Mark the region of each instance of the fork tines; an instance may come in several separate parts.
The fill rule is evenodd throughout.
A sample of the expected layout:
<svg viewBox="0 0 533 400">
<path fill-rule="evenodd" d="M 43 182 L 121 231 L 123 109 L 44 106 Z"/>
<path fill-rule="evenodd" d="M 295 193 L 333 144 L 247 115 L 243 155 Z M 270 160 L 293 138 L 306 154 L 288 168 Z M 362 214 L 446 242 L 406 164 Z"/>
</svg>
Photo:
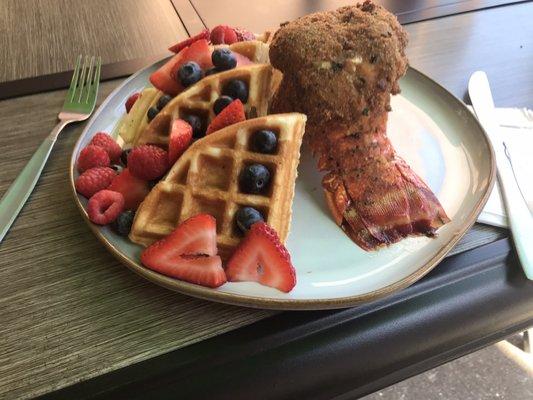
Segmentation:
<svg viewBox="0 0 533 400">
<path fill-rule="evenodd" d="M 101 58 L 93 56 L 85 56 L 79 55 L 77 59 L 66 100 L 65 99 L 64 109 L 75 108 L 93 107 L 96 101 L 96 97 L 100 78 L 101 64 Z"/>
</svg>

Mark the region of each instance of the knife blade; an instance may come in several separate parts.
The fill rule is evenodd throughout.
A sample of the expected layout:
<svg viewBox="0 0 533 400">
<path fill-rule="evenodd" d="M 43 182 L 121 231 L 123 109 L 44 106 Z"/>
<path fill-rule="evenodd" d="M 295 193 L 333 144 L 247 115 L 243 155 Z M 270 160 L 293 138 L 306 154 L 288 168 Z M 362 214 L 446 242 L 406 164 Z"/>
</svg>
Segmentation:
<svg viewBox="0 0 533 400">
<path fill-rule="evenodd" d="M 508 156 L 506 147 L 500 132 L 500 128 L 495 119 L 495 108 L 487 75 L 482 71 L 475 71 L 469 79 L 468 90 L 476 116 L 487 133 L 495 151 L 499 186 L 501 191 L 516 251 L 523 269 L 528 279 L 533 280 L 533 217 L 529 210 L 518 185 Z"/>
</svg>

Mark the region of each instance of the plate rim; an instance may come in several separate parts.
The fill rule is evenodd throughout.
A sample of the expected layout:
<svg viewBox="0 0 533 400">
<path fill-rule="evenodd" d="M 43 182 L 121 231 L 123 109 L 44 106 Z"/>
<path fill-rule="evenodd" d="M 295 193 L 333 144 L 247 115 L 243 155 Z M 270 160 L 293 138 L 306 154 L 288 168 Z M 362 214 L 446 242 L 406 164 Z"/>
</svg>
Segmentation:
<svg viewBox="0 0 533 400">
<path fill-rule="evenodd" d="M 489 178 L 483 194 L 460 229 L 453 234 L 448 242 L 439 249 L 427 262 L 414 272 L 396 282 L 373 291 L 361 294 L 336 298 L 316 299 L 283 299 L 244 295 L 219 291 L 171 278 L 151 270 L 125 256 L 119 249 L 104 236 L 99 227 L 91 222 L 84 207 L 79 198 L 75 189 L 74 178 L 75 155 L 94 120 L 105 110 L 107 105 L 118 92 L 131 81 L 148 68 L 164 59 L 141 69 L 126 79 L 109 94 L 90 118 L 76 142 L 72 150 L 69 167 L 69 176 L 71 191 L 75 202 L 83 218 L 94 234 L 112 254 L 118 260 L 132 271 L 153 283 L 179 293 L 203 299 L 227 304 L 261 309 L 280 310 L 318 310 L 347 308 L 379 299 L 412 285 L 432 270 L 446 255 L 475 222 L 478 216 L 487 202 L 495 182 L 496 169 L 495 154 L 489 138 L 483 127 L 462 101 L 456 97 L 440 84 L 415 68 L 409 66 L 408 71 L 429 82 L 438 89 L 454 103 L 464 109 L 480 130 L 489 150 L 490 167 Z"/>
</svg>

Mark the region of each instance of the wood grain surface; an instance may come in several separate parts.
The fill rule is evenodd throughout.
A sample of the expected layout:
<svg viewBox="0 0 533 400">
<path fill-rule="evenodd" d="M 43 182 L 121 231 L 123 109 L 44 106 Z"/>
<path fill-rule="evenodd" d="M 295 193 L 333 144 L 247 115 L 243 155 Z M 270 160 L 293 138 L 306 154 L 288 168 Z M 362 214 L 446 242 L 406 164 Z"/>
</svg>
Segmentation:
<svg viewBox="0 0 533 400">
<path fill-rule="evenodd" d="M 64 131 L 35 191 L 0 247 L 0 398 L 27 398 L 132 364 L 253 322 L 273 314 L 272 312 L 244 309 L 196 300 L 163 289 L 144 281 L 116 262 L 92 234 L 81 218 L 72 199 L 67 181 L 70 152 L 83 127 L 79 125 Z M 532 3 L 498 8 L 410 25 L 411 40 L 410 55 L 412 64 L 439 81 L 460 97 L 466 91 L 465 83 L 472 68 L 482 68 L 488 71 L 498 106 L 526 105 L 533 100 L 530 68 L 533 36 L 525 18 L 532 13 Z M 47 93 L 0 101 L 0 195 L 4 192 L 55 123 L 55 117 L 63 101 L 65 91 Z M 484 240 L 473 230 L 461 244 L 462 250 L 502 236 L 504 231 L 480 226 Z M 119 82 L 103 83 L 99 98 L 103 99 Z"/>
<path fill-rule="evenodd" d="M 72 69 L 77 54 L 101 55 L 104 64 L 139 58 L 163 53 L 167 47 L 179 38 L 185 38 L 187 34 L 170 0 L 98 0 L 82 1 L 60 0 L 0 0 L 0 78 L 0 82 L 8 81 L 64 71 Z"/>
<path fill-rule="evenodd" d="M 190 0 L 206 26 L 211 27 L 221 24 L 240 26 L 253 30 L 262 31 L 276 27 L 281 23 L 316 11 L 331 10 L 343 6 L 357 3 L 363 0 L 283 0 L 253 1 L 253 8 L 250 8 L 251 0 Z M 402 24 L 416 22 L 424 20 L 502 5 L 520 2 L 520 0 L 373 0 L 374 2 L 383 6 L 396 15 Z M 184 3 L 188 0 L 171 0 L 176 3 Z M 249 12 L 239 12 L 239 10 L 249 10 Z M 176 7 L 181 13 L 180 7 Z"/>
</svg>

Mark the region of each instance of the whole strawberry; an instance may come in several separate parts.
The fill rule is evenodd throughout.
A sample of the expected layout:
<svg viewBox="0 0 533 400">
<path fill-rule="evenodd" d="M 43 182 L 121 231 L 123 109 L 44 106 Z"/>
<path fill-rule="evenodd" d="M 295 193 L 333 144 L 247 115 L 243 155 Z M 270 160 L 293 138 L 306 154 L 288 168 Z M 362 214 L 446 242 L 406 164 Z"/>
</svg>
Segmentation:
<svg viewBox="0 0 533 400">
<path fill-rule="evenodd" d="M 77 170 L 81 173 L 91 168 L 98 167 L 106 167 L 110 165 L 110 158 L 106 150 L 98 146 L 93 145 L 89 145 L 83 149 L 82 149 L 78 157 L 77 164 Z"/>
<path fill-rule="evenodd" d="M 122 150 L 121 148 L 115 140 L 105 132 L 99 132 L 95 134 L 90 143 L 90 145 L 94 145 L 103 148 L 108 154 L 111 162 L 115 163 L 119 161 Z"/>
<path fill-rule="evenodd" d="M 115 171 L 108 167 L 97 167 L 86 170 L 76 179 L 75 184 L 76 191 L 87 198 L 89 198 L 99 191 L 109 187 L 116 175 Z"/>
<path fill-rule="evenodd" d="M 168 154 L 165 150 L 153 145 L 142 145 L 135 148 L 128 155 L 127 163 L 129 171 L 135 176 L 141 179 L 149 181 L 151 180 L 155 180 L 163 176 L 168 171 Z"/>
</svg>

